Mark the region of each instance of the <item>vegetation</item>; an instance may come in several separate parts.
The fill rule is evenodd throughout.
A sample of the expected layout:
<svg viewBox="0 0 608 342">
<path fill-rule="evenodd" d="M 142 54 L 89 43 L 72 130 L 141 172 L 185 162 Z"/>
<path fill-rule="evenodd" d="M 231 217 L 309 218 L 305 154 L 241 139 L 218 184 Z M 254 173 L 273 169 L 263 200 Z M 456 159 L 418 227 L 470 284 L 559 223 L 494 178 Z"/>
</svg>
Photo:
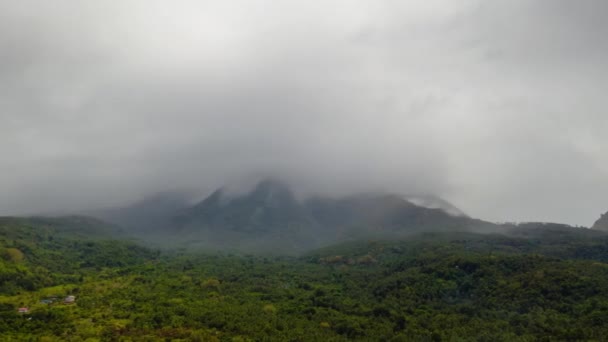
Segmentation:
<svg viewBox="0 0 608 342">
<path fill-rule="evenodd" d="M 0 225 L 0 331 L 4 340 L 61 341 L 376 341 L 469 341 L 603 340 L 608 333 L 604 320 L 608 312 L 608 238 L 602 233 L 556 227 L 529 227 L 515 231 L 510 236 L 466 233 L 438 233 L 417 235 L 400 241 L 358 241 L 322 249 L 299 257 L 288 257 L 220 254 L 198 255 L 177 251 L 160 253 L 124 240 L 107 240 L 101 229 L 94 239 L 75 238 L 56 227 L 35 221 L 5 219 Z M 62 301 L 68 294 L 76 297 L 74 305 Z M 29 307 L 29 313 L 17 313 L 20 307 Z"/>
</svg>

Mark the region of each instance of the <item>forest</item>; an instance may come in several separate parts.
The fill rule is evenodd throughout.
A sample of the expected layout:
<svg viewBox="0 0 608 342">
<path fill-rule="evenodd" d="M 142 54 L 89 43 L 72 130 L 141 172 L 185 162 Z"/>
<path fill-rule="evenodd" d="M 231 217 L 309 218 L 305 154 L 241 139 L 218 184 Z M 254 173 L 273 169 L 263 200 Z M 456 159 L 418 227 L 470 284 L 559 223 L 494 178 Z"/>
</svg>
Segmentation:
<svg viewBox="0 0 608 342">
<path fill-rule="evenodd" d="M 364 239 L 327 247 L 296 256 L 254 255 L 231 253 L 197 253 L 187 250 L 160 250 L 142 246 L 93 220 L 81 218 L 49 219 L 26 219 L 4 218 L 0 220 L 0 330 L 3 341 L 366 341 L 528 341 L 579 340 L 602 341 L 608 334 L 608 327 L 604 322 L 608 309 L 608 235 L 596 231 L 547 225 L 514 228 L 509 234 L 481 234 L 461 232 L 424 233 L 392 241 Z"/>
</svg>

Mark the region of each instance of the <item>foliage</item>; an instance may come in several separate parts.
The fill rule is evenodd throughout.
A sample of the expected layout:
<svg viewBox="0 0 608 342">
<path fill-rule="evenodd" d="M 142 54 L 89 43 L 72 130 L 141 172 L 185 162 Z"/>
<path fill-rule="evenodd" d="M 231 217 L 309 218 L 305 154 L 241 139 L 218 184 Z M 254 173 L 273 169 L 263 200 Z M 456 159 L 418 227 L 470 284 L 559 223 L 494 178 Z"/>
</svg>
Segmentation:
<svg viewBox="0 0 608 342">
<path fill-rule="evenodd" d="M 127 241 L 75 238 L 43 229 L 33 221 L 0 222 L 0 248 L 4 251 L 13 248 L 23 252 L 21 263 L 0 257 L 0 331 L 5 340 L 72 341 L 290 341 L 465 341 L 603 340 L 608 334 L 604 319 L 608 313 L 608 265 L 605 260 L 608 243 L 604 235 L 589 235 L 587 231 L 534 229 L 517 232 L 514 236 L 465 233 L 438 233 L 417 235 L 404 240 L 382 241 L 357 241 L 316 251 L 300 257 L 289 257 L 217 254 L 198 255 L 175 251 L 162 254 Z M 61 300 L 68 295 L 76 295 L 76 304 L 67 305 Z M 17 307 L 30 307 L 30 314 L 17 314 Z"/>
</svg>

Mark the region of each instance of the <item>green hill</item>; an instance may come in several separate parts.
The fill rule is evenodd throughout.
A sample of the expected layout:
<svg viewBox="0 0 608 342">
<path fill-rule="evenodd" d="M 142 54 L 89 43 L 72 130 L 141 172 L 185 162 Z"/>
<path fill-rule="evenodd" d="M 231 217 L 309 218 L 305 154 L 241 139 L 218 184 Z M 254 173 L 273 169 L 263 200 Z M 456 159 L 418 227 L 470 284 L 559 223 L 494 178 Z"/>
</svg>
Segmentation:
<svg viewBox="0 0 608 342">
<path fill-rule="evenodd" d="M 32 290 L 73 281 L 88 273 L 94 272 L 106 267 L 121 267 L 135 264 L 153 256 L 155 253 L 128 240 L 116 240 L 123 236 L 117 227 L 92 218 L 80 217 L 45 218 L 41 217 L 28 218 L 2 217 L 0 221 L 0 293 L 14 293 L 24 290 Z"/>
</svg>

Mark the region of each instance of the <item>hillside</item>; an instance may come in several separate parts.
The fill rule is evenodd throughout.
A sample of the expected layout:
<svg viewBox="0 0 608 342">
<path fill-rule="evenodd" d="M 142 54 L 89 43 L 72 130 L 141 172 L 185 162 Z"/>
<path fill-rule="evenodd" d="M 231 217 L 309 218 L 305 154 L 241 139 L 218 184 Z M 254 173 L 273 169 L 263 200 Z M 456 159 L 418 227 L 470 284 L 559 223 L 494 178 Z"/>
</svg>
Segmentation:
<svg viewBox="0 0 608 342">
<path fill-rule="evenodd" d="M 91 218 L 83 217 L 41 218 L 24 218 L 2 217 L 0 221 L 0 294 L 13 294 L 23 290 L 32 290 L 74 281 L 89 273 L 96 272 L 106 267 L 122 267 L 135 264 L 157 254 L 128 240 L 117 240 L 122 236 L 116 227 Z"/>
<path fill-rule="evenodd" d="M 354 241 L 313 251 L 301 257 L 263 257 L 216 254 L 207 255 L 172 252 L 159 257 L 157 253 L 126 242 L 59 237 L 49 240 L 49 235 L 38 235 L 36 225 L 22 218 L 20 224 L 1 224 L 2 231 L 11 231 L 11 238 L 0 240 L 4 256 L 0 261 L 0 329 L 7 340 L 83 341 L 129 340 L 138 341 L 440 341 L 461 340 L 498 341 L 563 340 L 602 340 L 608 333 L 603 317 L 608 313 L 608 234 L 589 230 L 537 224 L 510 228 L 512 235 L 465 232 L 438 232 L 415 234 L 402 239 Z M 75 304 L 63 304 L 61 298 L 75 295 Z M 19 307 L 28 307 L 29 313 L 16 313 Z M 15 274 L 30 275 L 24 279 L 15 278 Z M 12 241 L 18 235 L 26 238 Z"/>
</svg>

